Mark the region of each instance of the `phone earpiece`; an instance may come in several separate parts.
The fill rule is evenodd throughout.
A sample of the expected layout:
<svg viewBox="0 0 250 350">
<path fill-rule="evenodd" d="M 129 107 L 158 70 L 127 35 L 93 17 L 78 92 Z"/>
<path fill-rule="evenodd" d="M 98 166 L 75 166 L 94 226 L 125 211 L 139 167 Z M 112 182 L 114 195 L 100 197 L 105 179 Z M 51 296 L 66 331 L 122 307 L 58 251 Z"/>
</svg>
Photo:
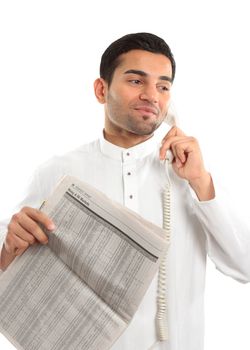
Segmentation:
<svg viewBox="0 0 250 350">
<path fill-rule="evenodd" d="M 177 123 L 178 118 L 177 115 L 176 109 L 174 105 L 173 100 L 171 100 L 168 110 L 167 114 L 164 121 L 171 127 L 176 125 Z"/>
<path fill-rule="evenodd" d="M 171 127 L 176 126 L 177 124 L 178 117 L 177 116 L 176 109 L 172 100 L 171 101 L 168 110 L 168 112 L 166 116 L 164 121 Z M 167 150 L 165 158 L 168 163 L 169 164 L 171 164 L 173 162 L 174 158 L 173 154 L 171 150 Z"/>
<path fill-rule="evenodd" d="M 171 127 L 176 125 L 176 119 L 175 115 L 170 112 L 169 111 L 164 121 Z"/>
</svg>

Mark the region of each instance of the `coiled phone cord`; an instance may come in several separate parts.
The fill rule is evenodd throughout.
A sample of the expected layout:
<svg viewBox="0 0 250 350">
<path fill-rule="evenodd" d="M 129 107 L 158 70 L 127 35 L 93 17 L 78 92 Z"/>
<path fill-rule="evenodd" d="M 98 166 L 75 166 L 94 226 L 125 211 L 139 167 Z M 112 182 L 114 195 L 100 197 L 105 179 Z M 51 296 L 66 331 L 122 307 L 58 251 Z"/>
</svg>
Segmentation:
<svg viewBox="0 0 250 350">
<path fill-rule="evenodd" d="M 158 275 L 157 298 L 156 325 L 157 336 L 157 340 L 148 350 L 152 350 L 158 342 L 164 341 L 168 339 L 167 313 L 167 300 L 166 295 L 167 273 L 167 255 L 165 255 L 160 264 L 159 269 Z M 166 163 L 166 168 L 168 183 L 168 185 L 164 192 L 163 197 L 163 228 L 165 232 L 165 238 L 169 244 L 170 243 L 171 231 L 171 201 L 170 180 L 168 170 L 168 166 L 172 159 L 171 155 L 169 160 L 168 157 Z"/>
<path fill-rule="evenodd" d="M 167 315 L 167 306 L 166 293 L 167 271 L 167 256 L 165 255 L 161 262 L 159 269 L 158 278 L 157 301 L 156 325 L 157 329 L 157 333 L 159 341 L 163 341 L 168 339 Z M 170 189 L 169 187 L 164 191 L 163 206 L 163 226 L 165 233 L 165 237 L 168 242 L 170 242 Z"/>
</svg>

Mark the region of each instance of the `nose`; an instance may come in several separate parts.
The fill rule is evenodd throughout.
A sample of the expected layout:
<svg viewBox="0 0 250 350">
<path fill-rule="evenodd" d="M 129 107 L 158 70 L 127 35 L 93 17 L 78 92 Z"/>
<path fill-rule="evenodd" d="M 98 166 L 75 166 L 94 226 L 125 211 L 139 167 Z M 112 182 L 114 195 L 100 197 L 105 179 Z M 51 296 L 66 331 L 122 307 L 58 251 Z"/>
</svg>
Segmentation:
<svg viewBox="0 0 250 350">
<path fill-rule="evenodd" d="M 140 96 L 139 96 L 142 101 L 147 101 L 154 104 L 158 102 L 158 92 L 155 86 L 149 85 L 145 86 L 144 86 L 143 91 L 141 91 Z"/>
</svg>

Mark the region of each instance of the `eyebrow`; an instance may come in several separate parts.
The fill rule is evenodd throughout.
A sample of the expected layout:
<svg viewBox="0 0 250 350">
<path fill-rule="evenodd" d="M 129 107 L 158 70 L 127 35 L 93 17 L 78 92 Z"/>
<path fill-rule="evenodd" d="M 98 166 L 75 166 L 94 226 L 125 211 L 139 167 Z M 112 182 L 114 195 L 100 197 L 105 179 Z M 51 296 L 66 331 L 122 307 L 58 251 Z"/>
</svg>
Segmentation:
<svg viewBox="0 0 250 350">
<path fill-rule="evenodd" d="M 147 76 L 149 75 L 145 72 L 140 70 L 131 69 L 126 71 L 125 70 L 124 74 L 134 74 L 146 77 Z M 172 78 L 171 78 L 167 76 L 163 75 L 164 76 L 159 76 L 159 77 L 160 80 L 164 80 L 172 83 L 173 82 Z"/>
</svg>

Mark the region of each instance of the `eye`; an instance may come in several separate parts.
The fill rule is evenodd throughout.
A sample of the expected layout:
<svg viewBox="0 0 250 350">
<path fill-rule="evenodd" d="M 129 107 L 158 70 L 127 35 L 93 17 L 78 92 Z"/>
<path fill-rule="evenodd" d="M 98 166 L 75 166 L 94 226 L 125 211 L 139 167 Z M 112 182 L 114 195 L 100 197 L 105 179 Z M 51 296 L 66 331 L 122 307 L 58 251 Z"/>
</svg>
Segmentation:
<svg viewBox="0 0 250 350">
<path fill-rule="evenodd" d="M 162 85 L 158 86 L 158 89 L 163 92 L 167 92 L 170 91 L 170 87 L 171 86 Z"/>
<path fill-rule="evenodd" d="M 134 85 L 138 85 L 142 83 L 139 79 L 132 79 L 128 81 L 130 82 L 130 83 Z"/>
</svg>

